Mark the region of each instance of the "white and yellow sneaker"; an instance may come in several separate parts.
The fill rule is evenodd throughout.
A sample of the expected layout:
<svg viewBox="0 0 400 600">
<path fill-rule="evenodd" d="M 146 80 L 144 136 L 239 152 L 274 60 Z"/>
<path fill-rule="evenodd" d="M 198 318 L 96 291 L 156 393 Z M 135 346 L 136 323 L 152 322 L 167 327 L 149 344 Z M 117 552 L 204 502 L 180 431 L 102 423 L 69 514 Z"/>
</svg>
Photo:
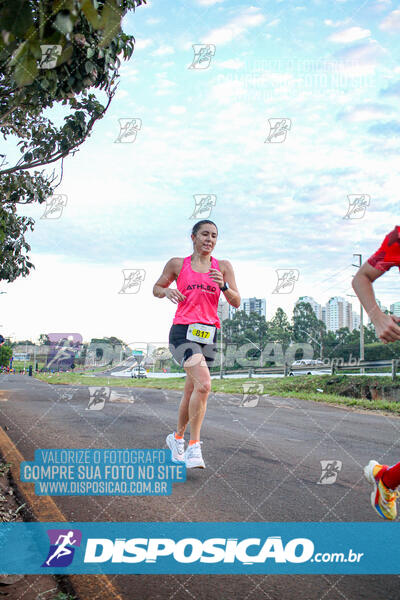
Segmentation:
<svg viewBox="0 0 400 600">
<path fill-rule="evenodd" d="M 399 494 L 396 490 L 392 490 L 386 487 L 382 480 L 382 476 L 388 468 L 388 466 L 379 464 L 376 460 L 371 460 L 364 468 L 364 474 L 366 478 L 374 487 L 373 491 L 371 493 L 371 504 L 374 509 L 382 518 L 390 520 L 395 520 L 397 516 L 396 500 Z"/>
</svg>

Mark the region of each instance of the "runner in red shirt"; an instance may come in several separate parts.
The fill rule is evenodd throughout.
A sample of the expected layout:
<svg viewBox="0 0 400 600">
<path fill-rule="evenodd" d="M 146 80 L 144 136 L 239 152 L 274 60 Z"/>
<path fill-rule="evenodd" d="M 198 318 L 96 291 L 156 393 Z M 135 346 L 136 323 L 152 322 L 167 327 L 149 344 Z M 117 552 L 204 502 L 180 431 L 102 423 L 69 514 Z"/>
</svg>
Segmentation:
<svg viewBox="0 0 400 600">
<path fill-rule="evenodd" d="M 200 431 L 205 414 L 208 396 L 211 390 L 211 381 L 209 369 L 213 362 L 217 351 L 216 338 L 216 330 L 220 328 L 220 323 L 217 313 L 218 301 L 222 290 L 228 303 L 237 308 L 240 306 L 240 296 L 237 288 L 233 269 L 229 261 L 216 259 L 211 256 L 217 241 L 218 231 L 214 222 L 207 220 L 202 220 L 195 224 L 192 231 L 193 254 L 185 258 L 176 257 L 169 260 L 165 266 L 162 274 L 154 286 L 153 293 L 158 298 L 166 297 L 178 305 L 169 336 L 170 350 L 176 362 L 182 366 L 187 374 L 183 397 L 180 404 L 176 431 L 168 435 L 166 441 L 171 450 L 173 462 L 185 462 L 188 468 L 205 467 L 201 452 Z M 188 449 L 184 452 L 184 431 L 190 422 L 190 439 Z M 177 289 L 168 287 L 176 280 Z"/>
<path fill-rule="evenodd" d="M 400 268 L 400 226 L 396 226 L 385 238 L 380 248 L 362 265 L 353 279 L 352 286 L 369 316 L 376 330 L 377 335 L 384 344 L 400 340 L 400 317 L 384 314 L 377 305 L 373 289 L 373 282 L 394 266 Z M 371 502 L 372 506 L 380 516 L 386 519 L 394 520 L 397 515 L 396 499 L 398 495 L 397 488 L 400 484 L 400 462 L 391 467 L 380 464 L 372 459 L 364 469 L 365 476 L 374 488 L 371 494 Z"/>
</svg>

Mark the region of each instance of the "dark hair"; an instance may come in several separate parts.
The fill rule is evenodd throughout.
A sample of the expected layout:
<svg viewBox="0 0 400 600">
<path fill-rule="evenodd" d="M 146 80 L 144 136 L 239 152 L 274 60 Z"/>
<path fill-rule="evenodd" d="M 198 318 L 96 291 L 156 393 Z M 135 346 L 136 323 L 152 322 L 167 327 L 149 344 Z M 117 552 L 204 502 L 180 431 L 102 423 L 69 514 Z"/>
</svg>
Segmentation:
<svg viewBox="0 0 400 600">
<path fill-rule="evenodd" d="M 218 233 L 218 229 L 215 223 L 210 220 L 205 219 L 198 222 L 194 225 L 192 231 L 192 235 L 196 235 L 202 225 L 207 224 L 211 224 L 215 226 L 217 230 L 217 234 Z"/>
</svg>

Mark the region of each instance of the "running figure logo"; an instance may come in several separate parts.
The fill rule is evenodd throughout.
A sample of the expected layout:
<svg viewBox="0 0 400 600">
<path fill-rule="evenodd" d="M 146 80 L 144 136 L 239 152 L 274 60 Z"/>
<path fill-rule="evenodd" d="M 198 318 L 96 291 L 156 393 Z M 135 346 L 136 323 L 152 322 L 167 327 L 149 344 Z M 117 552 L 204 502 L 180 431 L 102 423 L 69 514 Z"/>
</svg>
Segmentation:
<svg viewBox="0 0 400 600">
<path fill-rule="evenodd" d="M 75 358 L 80 352 L 83 340 L 81 334 L 77 333 L 49 333 L 47 336 L 50 343 L 47 356 L 46 368 L 52 368 L 56 370 L 69 370 L 74 367 Z"/>
<path fill-rule="evenodd" d="M 331 484 L 335 483 L 338 475 L 341 470 L 342 466 L 342 462 L 338 460 L 320 460 L 321 468 L 322 472 L 319 480 L 316 484 Z"/>
<path fill-rule="evenodd" d="M 259 400 L 259 395 L 263 393 L 264 388 L 264 384 L 248 383 L 243 383 L 243 397 L 241 402 L 240 407 L 257 407 Z"/>
<path fill-rule="evenodd" d="M 55 529 L 51 530 L 47 530 L 50 542 L 50 546 L 47 558 L 41 566 L 44 567 L 66 567 L 71 564 L 74 556 L 75 548 L 80 546 L 82 537 L 82 534 L 80 530 L 65 529 Z"/>
<path fill-rule="evenodd" d="M 209 67 L 212 58 L 215 54 L 216 49 L 215 45 L 211 44 L 193 44 L 194 55 L 192 64 L 187 68 L 192 69 L 206 69 Z"/>
<path fill-rule="evenodd" d="M 59 194 L 51 197 L 46 200 L 46 207 L 45 211 L 41 217 L 41 219 L 58 219 L 60 218 L 65 207 L 67 203 L 67 196 L 63 194 Z"/>
<path fill-rule="evenodd" d="M 283 143 L 286 139 L 287 133 L 291 128 L 291 120 L 287 118 L 283 118 L 279 119 L 275 118 L 270 118 L 272 119 L 268 119 L 270 131 L 264 143 Z"/>
<path fill-rule="evenodd" d="M 40 45 L 42 55 L 39 66 L 42 69 L 51 69 L 56 67 L 58 56 L 60 56 L 62 51 L 62 45 Z"/>
<path fill-rule="evenodd" d="M 90 396 L 88 404 L 85 410 L 103 410 L 106 400 L 109 400 L 110 396 L 110 387 L 89 387 L 89 392 Z"/>
<path fill-rule="evenodd" d="M 285 293 L 289 294 L 293 291 L 295 282 L 297 282 L 299 278 L 299 269 L 276 269 L 278 280 L 276 287 L 272 293 Z"/>
<path fill-rule="evenodd" d="M 142 120 L 138 118 L 119 118 L 120 131 L 117 138 L 114 143 L 132 143 L 136 140 L 137 132 L 141 129 L 142 125 Z"/>
<path fill-rule="evenodd" d="M 208 219 L 211 213 L 212 209 L 216 204 L 217 196 L 212 194 L 195 194 L 193 196 L 195 203 L 193 214 L 188 218 L 193 219 Z"/>
<path fill-rule="evenodd" d="M 367 208 L 370 204 L 370 196 L 366 194 L 352 194 L 347 196 L 349 203 L 348 211 L 347 212 L 343 219 L 360 219 L 364 217 Z"/>
<path fill-rule="evenodd" d="M 141 283 L 145 278 L 145 269 L 122 269 L 124 280 L 121 290 L 117 293 L 124 294 L 135 294 L 139 292 Z"/>
</svg>

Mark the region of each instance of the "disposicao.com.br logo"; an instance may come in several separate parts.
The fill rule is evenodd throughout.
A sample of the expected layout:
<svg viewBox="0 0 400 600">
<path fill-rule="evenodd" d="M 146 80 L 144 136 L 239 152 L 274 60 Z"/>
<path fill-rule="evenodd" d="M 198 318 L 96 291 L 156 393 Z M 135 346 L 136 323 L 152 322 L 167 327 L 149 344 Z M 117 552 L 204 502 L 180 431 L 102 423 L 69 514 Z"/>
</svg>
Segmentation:
<svg viewBox="0 0 400 600">
<path fill-rule="evenodd" d="M 348 552 L 324 553 L 318 552 L 314 554 L 315 548 L 312 540 L 305 538 L 293 538 L 284 545 L 281 536 L 270 536 L 265 539 L 257 538 L 248 538 L 240 540 L 236 538 L 210 538 L 203 541 L 197 538 L 184 538 L 177 541 L 169 538 L 117 538 L 113 540 L 105 538 L 88 538 L 86 545 L 84 559 L 84 563 L 106 563 L 110 561 L 114 563 L 155 563 L 160 559 L 168 557 L 179 563 L 232 563 L 239 562 L 245 565 L 252 565 L 258 563 L 264 563 L 270 559 L 277 563 L 333 562 L 359 562 L 364 554 L 355 552 L 350 548 Z"/>
</svg>

